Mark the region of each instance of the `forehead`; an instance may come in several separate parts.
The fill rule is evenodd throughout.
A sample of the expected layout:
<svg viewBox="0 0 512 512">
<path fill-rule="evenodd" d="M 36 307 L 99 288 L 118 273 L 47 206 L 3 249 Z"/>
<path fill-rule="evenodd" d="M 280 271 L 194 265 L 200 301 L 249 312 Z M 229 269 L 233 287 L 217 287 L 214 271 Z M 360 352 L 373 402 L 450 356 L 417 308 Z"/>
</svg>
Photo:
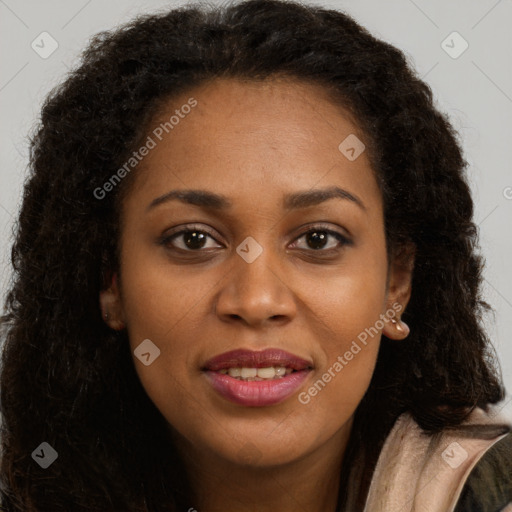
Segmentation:
<svg viewBox="0 0 512 512">
<path fill-rule="evenodd" d="M 209 81 L 167 101 L 153 119 L 147 132 L 155 145 L 137 168 L 139 191 L 145 190 L 150 195 L 156 196 L 172 188 L 206 188 L 234 198 L 239 197 L 247 201 L 249 194 L 260 200 L 280 193 L 329 186 L 344 186 L 360 197 L 365 196 L 369 202 L 379 201 L 380 193 L 364 147 L 365 136 L 349 114 L 339 105 L 331 101 L 327 91 L 320 85 L 279 78 L 256 81 L 226 78 Z"/>
</svg>

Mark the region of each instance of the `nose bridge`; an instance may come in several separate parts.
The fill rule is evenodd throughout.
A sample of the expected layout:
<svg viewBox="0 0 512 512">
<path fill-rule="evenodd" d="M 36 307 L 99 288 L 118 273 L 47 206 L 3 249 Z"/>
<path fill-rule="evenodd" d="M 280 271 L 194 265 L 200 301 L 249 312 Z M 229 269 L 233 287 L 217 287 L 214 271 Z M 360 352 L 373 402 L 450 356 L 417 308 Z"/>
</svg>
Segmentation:
<svg viewBox="0 0 512 512">
<path fill-rule="evenodd" d="M 271 234 L 263 240 L 264 245 L 259 243 L 255 238 L 248 236 L 240 243 L 236 249 L 237 257 L 234 257 L 234 272 L 237 276 L 237 280 L 241 285 L 245 285 L 260 291 L 272 285 L 274 280 L 277 279 L 275 267 L 277 259 L 273 253 Z M 264 239 L 261 235 L 260 241 Z"/>
<path fill-rule="evenodd" d="M 279 257 L 274 250 L 275 244 L 271 243 L 272 234 L 267 232 L 267 236 L 259 235 L 261 243 L 251 236 L 246 237 L 237 247 L 233 258 L 231 270 L 218 298 L 217 313 L 225 317 L 240 317 L 249 323 L 262 322 L 269 318 L 279 316 L 291 316 L 294 312 L 293 297 L 287 285 L 279 274 L 280 268 Z"/>
</svg>

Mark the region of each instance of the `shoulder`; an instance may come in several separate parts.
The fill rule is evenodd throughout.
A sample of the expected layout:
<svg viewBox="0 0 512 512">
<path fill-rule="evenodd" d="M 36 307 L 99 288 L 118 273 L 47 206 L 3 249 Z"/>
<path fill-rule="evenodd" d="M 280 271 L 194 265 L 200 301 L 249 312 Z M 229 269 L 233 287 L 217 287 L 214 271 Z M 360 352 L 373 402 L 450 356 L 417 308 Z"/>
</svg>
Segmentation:
<svg viewBox="0 0 512 512">
<path fill-rule="evenodd" d="M 511 431 L 487 450 L 471 471 L 465 483 L 454 512 L 500 512 L 504 510 L 512 511 L 512 433 Z"/>
</svg>

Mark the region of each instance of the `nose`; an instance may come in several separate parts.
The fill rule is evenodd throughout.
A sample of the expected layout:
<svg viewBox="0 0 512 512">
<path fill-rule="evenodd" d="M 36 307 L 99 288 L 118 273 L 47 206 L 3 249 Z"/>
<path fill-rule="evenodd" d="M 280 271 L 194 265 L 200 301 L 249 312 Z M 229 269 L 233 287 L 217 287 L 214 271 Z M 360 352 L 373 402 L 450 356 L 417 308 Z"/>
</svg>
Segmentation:
<svg viewBox="0 0 512 512">
<path fill-rule="evenodd" d="M 254 327 L 263 326 L 274 322 L 284 323 L 289 322 L 296 315 L 296 304 L 292 293 L 277 258 L 272 256 L 271 251 L 264 249 L 260 255 L 250 264 L 236 253 L 233 254 L 233 260 L 231 270 L 226 278 L 220 291 L 217 296 L 216 307 L 217 316 L 223 321 L 228 322 L 238 321 Z"/>
</svg>

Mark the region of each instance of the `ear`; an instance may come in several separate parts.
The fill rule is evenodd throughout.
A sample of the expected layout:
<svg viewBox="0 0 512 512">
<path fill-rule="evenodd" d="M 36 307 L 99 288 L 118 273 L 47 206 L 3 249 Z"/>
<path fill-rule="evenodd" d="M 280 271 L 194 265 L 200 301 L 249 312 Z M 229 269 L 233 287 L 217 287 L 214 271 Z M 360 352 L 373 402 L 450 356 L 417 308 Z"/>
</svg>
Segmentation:
<svg viewBox="0 0 512 512">
<path fill-rule="evenodd" d="M 400 319 L 410 299 L 416 248 L 413 243 L 405 243 L 393 257 L 390 265 L 387 295 L 387 311 L 395 311 L 395 316 L 385 323 L 383 330 L 383 334 L 390 339 L 400 340 L 406 338 L 410 331 L 409 326 Z"/>
<path fill-rule="evenodd" d="M 109 327 L 115 330 L 122 330 L 125 326 L 125 321 L 118 284 L 118 278 L 117 273 L 114 273 L 111 278 L 111 282 L 109 288 L 100 291 L 99 300 L 102 313 L 102 318 Z"/>
</svg>

